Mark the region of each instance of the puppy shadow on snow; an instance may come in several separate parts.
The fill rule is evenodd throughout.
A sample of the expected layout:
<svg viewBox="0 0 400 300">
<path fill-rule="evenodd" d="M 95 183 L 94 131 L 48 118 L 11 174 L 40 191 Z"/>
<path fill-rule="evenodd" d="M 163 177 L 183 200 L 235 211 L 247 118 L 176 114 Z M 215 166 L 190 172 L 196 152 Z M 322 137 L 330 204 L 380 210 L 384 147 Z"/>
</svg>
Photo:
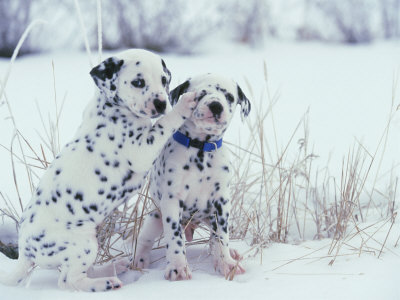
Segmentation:
<svg viewBox="0 0 400 300">
<path fill-rule="evenodd" d="M 165 281 L 164 275 L 164 271 L 167 265 L 165 253 L 165 247 L 152 250 L 150 264 L 148 269 L 136 270 L 138 269 L 133 269 L 119 275 L 118 276 L 125 286 L 136 283 L 138 280 L 145 281 L 149 280 L 152 281 L 156 280 Z M 212 255 L 210 252 L 208 244 L 204 244 L 200 245 L 193 245 L 187 248 L 187 258 L 189 266 L 192 270 L 193 280 L 196 280 L 197 275 L 205 275 L 211 278 L 224 278 L 214 269 Z"/>
</svg>

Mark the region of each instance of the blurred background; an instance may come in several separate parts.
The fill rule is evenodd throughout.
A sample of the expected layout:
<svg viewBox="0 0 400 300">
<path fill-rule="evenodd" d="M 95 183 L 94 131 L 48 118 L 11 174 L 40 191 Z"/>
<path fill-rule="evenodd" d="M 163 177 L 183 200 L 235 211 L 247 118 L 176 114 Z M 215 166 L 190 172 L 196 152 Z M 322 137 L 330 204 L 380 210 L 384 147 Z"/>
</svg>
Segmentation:
<svg viewBox="0 0 400 300">
<path fill-rule="evenodd" d="M 262 47 L 272 39 L 296 41 L 319 41 L 329 43 L 359 44 L 400 38 L 400 0 L 229 0 L 102 0 L 103 48 L 110 50 L 125 48 L 145 48 L 159 52 L 171 52 L 185 54 L 202 51 L 214 42 L 234 42 L 254 47 Z M 49 22 L 50 26 L 40 26 L 35 28 L 22 48 L 21 54 L 44 52 L 59 49 L 79 49 L 83 47 L 80 25 L 75 8 L 75 2 L 71 0 L 0 0 L 0 56 L 9 58 L 23 32 L 34 19 L 40 18 Z M 97 48 L 97 4 L 95 0 L 79 1 L 85 26 L 88 34 L 91 47 Z"/>
</svg>

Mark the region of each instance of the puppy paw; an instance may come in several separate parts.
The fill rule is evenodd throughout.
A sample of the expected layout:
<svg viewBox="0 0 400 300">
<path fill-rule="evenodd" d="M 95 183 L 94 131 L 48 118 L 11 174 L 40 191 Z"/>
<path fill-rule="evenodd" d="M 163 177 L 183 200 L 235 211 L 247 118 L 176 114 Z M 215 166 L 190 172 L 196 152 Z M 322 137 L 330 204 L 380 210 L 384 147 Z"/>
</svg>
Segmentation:
<svg viewBox="0 0 400 300">
<path fill-rule="evenodd" d="M 235 275 L 237 275 L 245 273 L 245 270 L 241 265 L 238 260 L 236 260 L 229 258 L 231 259 L 219 259 L 214 261 L 214 267 L 216 271 L 217 271 L 227 279 L 232 280 Z"/>
<path fill-rule="evenodd" d="M 136 253 L 134 260 L 133 266 L 136 268 L 143 269 L 145 269 L 149 267 L 150 261 L 150 254 L 148 253 Z"/>
<path fill-rule="evenodd" d="M 121 281 L 116 277 L 110 277 L 108 278 L 104 278 L 94 279 L 91 285 L 90 286 L 90 291 L 95 292 L 102 292 L 112 290 L 120 289 L 123 285 Z M 80 288 L 80 290 L 84 290 L 87 288 Z"/>
<path fill-rule="evenodd" d="M 232 258 L 237 261 L 241 261 L 243 258 L 242 254 L 241 256 L 240 254 L 236 249 L 232 249 L 232 247 L 229 251 Z"/>
<path fill-rule="evenodd" d="M 197 104 L 195 100 L 195 92 L 190 92 L 183 94 L 178 102 L 175 106 L 174 109 L 185 119 L 190 117 Z"/>
<path fill-rule="evenodd" d="M 181 264 L 177 264 L 169 263 L 165 271 L 165 276 L 164 274 L 165 279 L 172 281 L 183 280 L 188 280 L 192 278 L 192 275 L 189 267 L 187 263 Z"/>
</svg>

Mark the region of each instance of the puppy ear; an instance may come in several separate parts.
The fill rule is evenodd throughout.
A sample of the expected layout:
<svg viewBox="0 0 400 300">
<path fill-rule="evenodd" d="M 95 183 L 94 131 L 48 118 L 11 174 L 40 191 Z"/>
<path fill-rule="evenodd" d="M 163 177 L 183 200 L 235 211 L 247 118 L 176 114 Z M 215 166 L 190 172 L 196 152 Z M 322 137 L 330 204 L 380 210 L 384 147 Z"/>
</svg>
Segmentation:
<svg viewBox="0 0 400 300">
<path fill-rule="evenodd" d="M 91 70 L 90 73 L 95 83 L 102 93 L 103 92 L 109 98 L 114 98 L 116 94 L 116 89 L 115 81 L 117 80 L 119 72 L 124 63 L 124 61 L 115 57 L 110 57 Z"/>
<path fill-rule="evenodd" d="M 188 80 L 178 86 L 170 92 L 170 102 L 172 106 L 176 104 L 177 103 L 179 98 L 182 94 L 186 93 L 190 85 L 190 81 Z"/>
<path fill-rule="evenodd" d="M 250 112 L 251 108 L 251 104 L 249 100 L 245 95 L 241 89 L 239 85 L 237 85 L 238 99 L 238 104 L 242 105 L 241 106 L 241 114 L 242 122 L 244 118 L 247 117 Z"/>
<path fill-rule="evenodd" d="M 163 68 L 163 70 L 169 77 L 169 84 L 171 80 L 171 73 L 169 69 L 167 67 L 164 60 L 162 58 L 161 60 Z"/>
</svg>

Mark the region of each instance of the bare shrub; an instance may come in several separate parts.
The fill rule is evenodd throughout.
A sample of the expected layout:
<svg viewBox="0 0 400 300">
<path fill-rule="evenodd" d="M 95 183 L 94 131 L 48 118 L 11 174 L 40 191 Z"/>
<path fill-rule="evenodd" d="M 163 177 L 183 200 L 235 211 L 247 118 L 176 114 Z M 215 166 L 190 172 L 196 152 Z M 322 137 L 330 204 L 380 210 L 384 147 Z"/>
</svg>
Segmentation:
<svg viewBox="0 0 400 300">
<path fill-rule="evenodd" d="M 253 45 L 262 45 L 266 38 L 270 32 L 269 19 L 269 10 L 268 1 L 264 0 L 258 0 L 242 1 L 234 0 L 236 1 L 222 2 L 219 6 L 219 10 L 221 13 L 222 21 L 224 25 L 224 30 L 237 42 Z"/>
<path fill-rule="evenodd" d="M 22 34 L 27 27 L 30 21 L 31 13 L 31 1 L 22 1 L 6 0 L 2 0 L 0 3 L 0 56 L 11 57 L 16 46 Z M 21 49 L 20 53 L 22 54 L 30 52 L 29 44 L 25 44 L 25 46 Z"/>
<path fill-rule="evenodd" d="M 183 53 L 191 52 L 192 47 L 209 32 L 216 29 L 217 22 L 210 10 L 210 2 L 200 2 L 179 0 L 168 1 L 164 0 L 160 1 L 120 0 L 104 3 L 104 9 L 107 13 L 107 18 L 103 18 L 104 28 L 104 37 L 103 35 L 104 48 L 111 49 L 128 47 L 133 48 L 144 48 L 160 52 L 168 51 L 185 52 Z"/>
<path fill-rule="evenodd" d="M 400 0 L 380 0 L 380 6 L 382 25 L 385 39 L 397 38 L 400 37 Z"/>
<path fill-rule="evenodd" d="M 339 40 L 343 42 L 351 44 L 360 43 L 367 43 L 372 41 L 376 37 L 375 27 L 377 14 L 375 14 L 376 8 L 376 1 L 350 0 L 346 1 L 334 0 L 317 0 L 315 4 L 319 9 L 326 19 L 330 21 L 331 26 L 334 26 L 337 31 Z"/>
</svg>

